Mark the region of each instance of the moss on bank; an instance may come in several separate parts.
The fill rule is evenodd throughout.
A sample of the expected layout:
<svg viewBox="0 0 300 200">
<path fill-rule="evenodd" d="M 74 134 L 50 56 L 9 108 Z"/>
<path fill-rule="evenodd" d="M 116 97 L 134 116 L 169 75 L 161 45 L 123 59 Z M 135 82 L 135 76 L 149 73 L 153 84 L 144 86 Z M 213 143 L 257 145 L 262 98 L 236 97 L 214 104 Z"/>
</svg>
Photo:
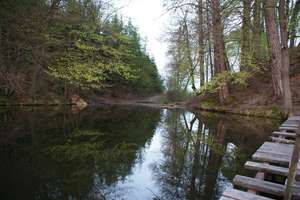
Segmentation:
<svg viewBox="0 0 300 200">
<path fill-rule="evenodd" d="M 241 115 L 248 116 L 262 117 L 271 118 L 282 119 L 284 118 L 284 114 L 281 108 L 275 105 L 271 106 L 255 106 L 246 108 L 240 107 L 224 106 L 218 105 L 218 103 L 212 100 L 208 100 L 203 102 L 202 102 L 197 105 L 193 105 L 189 106 L 195 109 L 198 109 L 206 111 L 222 113 L 228 113 Z"/>
</svg>

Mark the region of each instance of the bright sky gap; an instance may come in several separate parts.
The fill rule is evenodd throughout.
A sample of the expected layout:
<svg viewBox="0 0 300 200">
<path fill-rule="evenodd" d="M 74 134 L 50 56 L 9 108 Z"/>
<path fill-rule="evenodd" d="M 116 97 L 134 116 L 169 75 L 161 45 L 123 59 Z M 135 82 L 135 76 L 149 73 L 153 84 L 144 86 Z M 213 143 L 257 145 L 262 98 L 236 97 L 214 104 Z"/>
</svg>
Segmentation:
<svg viewBox="0 0 300 200">
<path fill-rule="evenodd" d="M 131 1 L 126 0 L 122 0 L 125 5 L 121 10 L 124 17 L 130 19 L 133 23 L 133 24 L 137 26 L 142 38 L 147 40 L 147 50 L 155 59 L 159 72 L 163 76 L 165 76 L 165 72 L 164 68 L 167 63 L 166 53 L 167 51 L 167 44 L 163 41 L 162 37 L 166 30 L 166 26 L 169 19 L 168 13 L 167 15 L 162 5 L 162 0 L 129 0 Z"/>
</svg>

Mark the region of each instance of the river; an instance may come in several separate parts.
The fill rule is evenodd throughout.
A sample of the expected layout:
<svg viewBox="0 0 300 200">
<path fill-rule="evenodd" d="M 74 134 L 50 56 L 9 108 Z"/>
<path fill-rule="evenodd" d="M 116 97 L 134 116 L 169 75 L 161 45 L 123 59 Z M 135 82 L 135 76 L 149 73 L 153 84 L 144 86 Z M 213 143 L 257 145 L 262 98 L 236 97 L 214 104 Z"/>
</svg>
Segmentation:
<svg viewBox="0 0 300 200">
<path fill-rule="evenodd" d="M 13 108 L 0 110 L 0 199 L 7 200 L 78 200 L 85 199 L 92 200 L 96 199 L 123 200 L 161 200 L 194 199 L 209 200 L 218 199 L 226 187 L 232 187 L 231 181 L 236 173 L 247 175 L 253 173 L 243 169 L 243 164 L 268 137 L 272 131 L 277 128 L 279 122 L 260 118 L 249 118 L 232 115 L 219 115 L 211 113 L 193 112 L 182 110 L 168 110 L 148 107 L 128 106 L 100 106 L 87 108 L 81 111 L 73 108 Z"/>
</svg>

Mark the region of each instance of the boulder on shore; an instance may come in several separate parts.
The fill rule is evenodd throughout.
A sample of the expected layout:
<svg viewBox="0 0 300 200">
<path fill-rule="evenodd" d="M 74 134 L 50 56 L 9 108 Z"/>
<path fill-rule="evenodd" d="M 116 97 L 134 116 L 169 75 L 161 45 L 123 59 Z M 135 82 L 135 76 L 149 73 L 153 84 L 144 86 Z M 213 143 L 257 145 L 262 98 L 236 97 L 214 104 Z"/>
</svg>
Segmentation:
<svg viewBox="0 0 300 200">
<path fill-rule="evenodd" d="M 75 105 L 81 109 L 85 108 L 88 104 L 87 102 L 82 99 L 79 95 L 72 95 L 70 99 L 71 104 Z"/>
</svg>

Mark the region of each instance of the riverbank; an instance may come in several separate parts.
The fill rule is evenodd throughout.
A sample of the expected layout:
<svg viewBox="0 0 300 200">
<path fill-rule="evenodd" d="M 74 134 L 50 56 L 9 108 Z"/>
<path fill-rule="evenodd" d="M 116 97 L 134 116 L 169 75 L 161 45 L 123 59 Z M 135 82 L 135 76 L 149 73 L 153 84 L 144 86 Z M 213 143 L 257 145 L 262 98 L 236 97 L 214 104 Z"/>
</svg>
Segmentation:
<svg viewBox="0 0 300 200">
<path fill-rule="evenodd" d="M 257 107 L 238 109 L 240 108 L 234 108 L 226 106 L 216 106 L 212 107 L 205 105 L 201 105 L 201 104 L 198 106 L 186 106 L 194 109 L 195 109 L 212 112 L 221 113 L 226 114 L 226 113 L 239 115 L 255 117 L 261 117 L 278 119 L 282 119 L 284 118 L 283 113 L 278 107 L 271 107 L 273 108 L 265 107 Z"/>
<path fill-rule="evenodd" d="M 72 106 L 76 105 L 83 108 L 87 106 L 112 105 L 135 106 L 141 106 L 158 108 L 165 109 L 178 109 L 197 110 L 208 111 L 210 112 L 226 114 L 226 113 L 245 116 L 260 117 L 273 118 L 278 119 L 282 119 L 283 115 L 281 111 L 276 107 L 271 108 L 263 107 L 244 108 L 242 109 L 234 108 L 227 106 L 218 106 L 210 104 L 206 102 L 201 102 L 203 103 L 196 104 L 192 101 L 180 102 L 164 103 L 160 101 L 149 101 L 149 99 L 119 99 L 105 98 L 101 98 L 101 99 L 90 101 L 87 105 L 81 106 L 82 105 L 70 102 L 34 102 L 36 103 L 30 102 L 26 103 L 22 102 L 18 103 L 1 103 L 0 107 L 47 107 L 68 106 Z"/>
<path fill-rule="evenodd" d="M 229 114 L 245 116 L 254 117 L 260 117 L 278 119 L 283 119 L 283 113 L 281 109 L 276 106 L 271 107 L 263 106 L 256 106 L 245 108 L 246 107 L 235 108 L 228 106 L 217 106 L 213 104 L 206 102 L 199 103 L 197 99 L 195 103 L 195 98 L 192 100 L 188 100 L 185 102 L 178 102 L 164 103 L 160 100 L 165 98 L 158 95 L 150 98 L 137 100 L 131 99 L 124 100 L 116 99 L 102 99 L 94 104 L 116 105 L 137 106 L 143 106 L 154 107 L 164 109 L 185 109 L 193 111 L 201 110 L 211 112 L 224 114 L 228 113 Z"/>
<path fill-rule="evenodd" d="M 259 117 L 278 119 L 284 119 L 283 110 L 278 104 L 274 103 L 269 105 L 249 105 L 249 103 L 241 102 L 230 103 L 226 105 L 222 105 L 218 104 L 214 97 L 212 98 L 195 97 L 184 102 L 167 102 L 165 94 L 161 94 L 146 98 L 123 98 L 101 97 L 90 99 L 82 99 L 76 95 L 74 99 L 69 101 L 65 101 L 56 99 L 50 100 L 51 99 L 41 101 L 43 100 L 33 102 L 29 101 L 25 102 L 10 102 L 0 103 L 0 107 L 39 107 L 72 106 L 76 105 L 82 109 L 88 105 L 92 106 L 107 105 L 113 105 L 136 106 L 142 106 L 158 108 L 163 109 L 176 109 L 199 110 L 211 112 L 226 114 L 226 113 L 231 114 L 244 116 Z M 295 109 L 300 111 L 300 107 L 296 105 Z M 252 102 L 256 97 L 252 97 Z M 299 112 L 294 113 L 299 115 Z"/>
</svg>

